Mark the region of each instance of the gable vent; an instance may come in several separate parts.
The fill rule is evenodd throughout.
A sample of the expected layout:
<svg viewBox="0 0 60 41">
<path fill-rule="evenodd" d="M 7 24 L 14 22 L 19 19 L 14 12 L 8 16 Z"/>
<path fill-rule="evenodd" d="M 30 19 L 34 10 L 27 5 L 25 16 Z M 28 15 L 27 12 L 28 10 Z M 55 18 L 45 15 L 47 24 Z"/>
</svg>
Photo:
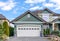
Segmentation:
<svg viewBox="0 0 60 41">
<path fill-rule="evenodd" d="M 28 14 L 27 17 L 30 18 L 30 14 Z"/>
</svg>

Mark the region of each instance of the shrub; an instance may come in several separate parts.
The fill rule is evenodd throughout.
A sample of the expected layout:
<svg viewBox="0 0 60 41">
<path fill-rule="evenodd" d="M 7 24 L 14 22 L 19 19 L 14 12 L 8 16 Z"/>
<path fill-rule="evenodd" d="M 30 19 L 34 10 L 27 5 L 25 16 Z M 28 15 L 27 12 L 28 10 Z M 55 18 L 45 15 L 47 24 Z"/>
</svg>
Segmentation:
<svg viewBox="0 0 60 41">
<path fill-rule="evenodd" d="M 56 35 L 60 37 L 60 34 Z"/>
<path fill-rule="evenodd" d="M 58 35 L 59 33 L 59 31 L 52 31 L 51 34 L 54 35 Z"/>
<path fill-rule="evenodd" d="M 46 30 L 44 28 L 43 30 L 43 34 L 45 37 L 46 33 Z"/>
<path fill-rule="evenodd" d="M 4 31 L 2 25 L 0 23 L 0 40 L 2 40 L 3 41 L 2 35 L 3 37 Z"/>
<path fill-rule="evenodd" d="M 49 35 L 50 35 L 50 29 L 48 27 L 46 30 L 46 34 Z"/>
<path fill-rule="evenodd" d="M 9 36 L 14 36 L 14 28 L 10 26 L 9 29 Z"/>
<path fill-rule="evenodd" d="M 9 26 L 7 21 L 5 21 L 3 22 L 4 34 L 7 34 L 5 35 L 9 36 Z"/>
<path fill-rule="evenodd" d="M 52 31 L 51 35 L 52 33 L 52 35 L 56 35 L 60 37 L 60 32 L 58 31 Z"/>
<path fill-rule="evenodd" d="M 50 29 L 48 28 L 43 30 L 43 35 L 46 36 L 50 35 Z"/>
</svg>

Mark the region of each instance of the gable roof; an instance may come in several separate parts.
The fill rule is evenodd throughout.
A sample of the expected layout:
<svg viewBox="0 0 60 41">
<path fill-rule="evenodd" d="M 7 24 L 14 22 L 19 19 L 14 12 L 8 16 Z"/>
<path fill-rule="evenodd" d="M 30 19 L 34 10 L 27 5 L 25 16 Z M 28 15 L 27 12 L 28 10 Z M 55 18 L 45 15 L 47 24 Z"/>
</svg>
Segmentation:
<svg viewBox="0 0 60 41">
<path fill-rule="evenodd" d="M 43 9 L 45 10 L 39 10 L 31 11 L 29 10 L 24 13 L 13 20 L 10 22 L 12 22 L 16 21 L 20 19 L 29 13 L 30 14 L 32 15 L 39 20 L 40 20 L 44 22 L 46 22 L 46 21 L 38 16 L 38 13 L 40 13 L 40 14 L 45 11 L 47 11 L 53 15 L 54 16 L 60 16 L 60 14 L 58 14 L 52 11 L 47 8 Z M 52 23 L 54 21 L 53 19 Z M 47 21 L 47 23 L 48 23 L 48 22 Z"/>
<path fill-rule="evenodd" d="M 6 20 L 6 17 L 1 14 L 0 15 L 0 19 L 2 20 Z"/>
<path fill-rule="evenodd" d="M 41 21 L 46 22 L 46 21 L 41 18 L 36 16 L 33 14 L 32 13 L 29 9 L 28 11 L 27 11 L 24 13 L 13 20 L 11 22 L 17 21 L 18 20 L 25 16 L 25 15 L 30 14 L 36 18 Z"/>
<path fill-rule="evenodd" d="M 38 14 L 36 13 L 41 13 L 45 11 L 47 11 L 53 15 L 54 16 L 60 16 L 60 14 L 54 12 L 47 8 L 46 8 L 42 10 L 36 10 L 31 12 L 34 13 L 36 15 Z"/>
<path fill-rule="evenodd" d="M 53 22 L 59 20 L 60 20 L 60 18 L 56 18 L 56 19 L 51 22 Z"/>
</svg>

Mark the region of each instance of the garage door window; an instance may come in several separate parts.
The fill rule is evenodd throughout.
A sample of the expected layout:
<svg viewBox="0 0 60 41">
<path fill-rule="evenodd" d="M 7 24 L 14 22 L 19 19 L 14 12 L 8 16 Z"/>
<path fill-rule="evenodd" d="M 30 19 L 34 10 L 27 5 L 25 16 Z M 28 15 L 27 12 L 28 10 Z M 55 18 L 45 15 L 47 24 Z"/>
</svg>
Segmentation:
<svg viewBox="0 0 60 41">
<path fill-rule="evenodd" d="M 17 29 L 20 30 L 20 28 Z"/>
<path fill-rule="evenodd" d="M 24 29 L 25 31 L 25 28 Z"/>
<path fill-rule="evenodd" d="M 34 30 L 34 28 L 31 29 Z"/>
<path fill-rule="evenodd" d="M 21 28 L 19 29 L 23 30 L 25 29 Z"/>
<path fill-rule="evenodd" d="M 18 28 L 18 30 L 39 30 L 39 28 Z"/>
<path fill-rule="evenodd" d="M 31 28 L 28 29 L 31 30 Z"/>
<path fill-rule="evenodd" d="M 39 28 L 36 29 L 39 30 Z"/>
<path fill-rule="evenodd" d="M 25 30 L 28 30 L 28 28 L 25 28 Z"/>
</svg>

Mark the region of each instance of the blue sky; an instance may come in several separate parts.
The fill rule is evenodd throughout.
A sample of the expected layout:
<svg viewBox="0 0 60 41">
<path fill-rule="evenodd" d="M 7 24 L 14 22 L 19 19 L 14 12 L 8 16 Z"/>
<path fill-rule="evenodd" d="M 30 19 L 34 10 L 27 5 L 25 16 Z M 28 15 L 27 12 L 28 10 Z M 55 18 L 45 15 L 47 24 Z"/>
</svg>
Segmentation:
<svg viewBox="0 0 60 41">
<path fill-rule="evenodd" d="M 0 0 L 0 14 L 3 14 L 7 19 L 11 21 L 12 20 L 18 16 L 24 13 L 25 11 L 29 10 L 33 11 L 34 10 L 40 9 L 39 10 L 46 8 L 48 8 L 56 13 L 60 13 L 60 0 Z"/>
</svg>

